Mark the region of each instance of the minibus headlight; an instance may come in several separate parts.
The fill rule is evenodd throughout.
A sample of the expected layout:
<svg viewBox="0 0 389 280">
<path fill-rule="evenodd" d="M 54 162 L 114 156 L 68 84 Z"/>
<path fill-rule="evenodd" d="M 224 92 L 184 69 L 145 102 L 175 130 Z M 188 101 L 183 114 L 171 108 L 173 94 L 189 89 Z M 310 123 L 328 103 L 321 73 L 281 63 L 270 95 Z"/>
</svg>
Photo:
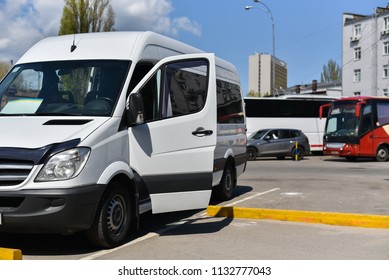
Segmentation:
<svg viewBox="0 0 389 280">
<path fill-rule="evenodd" d="M 54 181 L 65 180 L 73 178 L 77 176 L 81 171 L 85 165 L 89 156 L 90 152 L 90 148 L 76 148 L 67 150 L 57 154 L 51 157 L 43 167 L 36 178 L 36 181 L 40 182 L 49 181 Z"/>
</svg>

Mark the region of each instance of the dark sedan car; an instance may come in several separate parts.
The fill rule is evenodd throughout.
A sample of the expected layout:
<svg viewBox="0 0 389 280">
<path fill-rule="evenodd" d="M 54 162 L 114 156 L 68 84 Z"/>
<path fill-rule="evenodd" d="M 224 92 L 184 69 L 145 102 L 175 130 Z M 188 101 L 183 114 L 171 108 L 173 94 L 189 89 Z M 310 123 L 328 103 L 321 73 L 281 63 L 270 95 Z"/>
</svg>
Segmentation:
<svg viewBox="0 0 389 280">
<path fill-rule="evenodd" d="M 279 159 L 283 159 L 286 157 L 293 157 L 291 158 L 301 160 L 306 155 L 310 155 L 310 147 L 308 138 L 301 130 L 295 129 L 263 129 L 254 133 L 248 138 L 247 151 L 248 160 L 254 160 L 258 157 L 276 157 Z"/>
</svg>

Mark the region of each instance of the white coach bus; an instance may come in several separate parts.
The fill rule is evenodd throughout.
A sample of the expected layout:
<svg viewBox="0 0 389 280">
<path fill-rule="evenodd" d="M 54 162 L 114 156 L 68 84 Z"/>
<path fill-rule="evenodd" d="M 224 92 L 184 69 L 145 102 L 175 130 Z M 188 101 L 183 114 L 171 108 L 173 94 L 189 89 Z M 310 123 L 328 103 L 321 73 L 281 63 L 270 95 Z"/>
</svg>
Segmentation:
<svg viewBox="0 0 389 280">
<path fill-rule="evenodd" d="M 329 103 L 336 98 L 327 96 L 305 95 L 284 95 L 284 96 L 272 98 L 254 98 L 248 97 L 244 98 L 247 121 L 247 134 L 248 136 L 260 129 L 269 128 L 293 128 L 302 130 L 309 140 L 311 151 L 323 151 L 323 136 L 326 118 L 320 119 L 319 113 L 321 105 Z"/>
</svg>

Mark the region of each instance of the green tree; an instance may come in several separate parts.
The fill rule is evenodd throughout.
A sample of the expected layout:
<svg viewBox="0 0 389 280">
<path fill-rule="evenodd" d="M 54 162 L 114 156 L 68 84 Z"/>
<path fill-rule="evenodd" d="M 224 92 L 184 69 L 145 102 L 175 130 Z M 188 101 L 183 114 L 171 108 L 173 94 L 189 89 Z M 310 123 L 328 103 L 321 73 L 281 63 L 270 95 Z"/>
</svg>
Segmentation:
<svg viewBox="0 0 389 280">
<path fill-rule="evenodd" d="M 109 0 L 65 0 L 65 6 L 64 6 L 60 24 L 59 35 L 94 32 L 109 31 L 114 31 L 115 15 Z"/>
<path fill-rule="evenodd" d="M 323 69 L 321 75 L 321 82 L 327 82 L 339 80 L 341 77 L 341 67 L 338 65 L 337 64 L 335 60 L 330 59 L 326 65 L 323 65 Z"/>
<path fill-rule="evenodd" d="M 5 76 L 11 67 L 11 64 L 9 62 L 1 61 L 0 62 L 0 80 Z"/>
<path fill-rule="evenodd" d="M 114 31 L 115 15 L 109 0 L 65 0 L 65 4 L 60 24 L 59 35 L 60 35 L 95 32 L 108 31 Z M 71 75 L 61 77 L 61 83 L 63 88 L 72 92 L 75 99 L 78 103 L 82 102 L 84 95 L 88 86 L 85 82 L 83 85 L 80 81 L 88 81 L 86 77 L 90 76 L 89 70 L 74 71 Z"/>
<path fill-rule="evenodd" d="M 252 90 L 250 90 L 248 94 L 248 97 L 260 97 L 261 96 L 260 93 Z"/>
</svg>

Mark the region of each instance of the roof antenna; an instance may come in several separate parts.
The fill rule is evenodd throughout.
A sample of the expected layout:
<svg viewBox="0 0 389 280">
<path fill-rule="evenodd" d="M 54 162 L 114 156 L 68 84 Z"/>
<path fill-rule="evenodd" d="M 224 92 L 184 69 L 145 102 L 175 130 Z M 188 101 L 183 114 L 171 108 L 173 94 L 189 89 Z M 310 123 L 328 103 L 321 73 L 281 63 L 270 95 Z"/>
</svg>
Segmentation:
<svg viewBox="0 0 389 280">
<path fill-rule="evenodd" d="M 71 46 L 70 51 L 73 52 L 77 47 L 75 44 L 75 35 L 74 33 L 73 42 Z"/>
</svg>

